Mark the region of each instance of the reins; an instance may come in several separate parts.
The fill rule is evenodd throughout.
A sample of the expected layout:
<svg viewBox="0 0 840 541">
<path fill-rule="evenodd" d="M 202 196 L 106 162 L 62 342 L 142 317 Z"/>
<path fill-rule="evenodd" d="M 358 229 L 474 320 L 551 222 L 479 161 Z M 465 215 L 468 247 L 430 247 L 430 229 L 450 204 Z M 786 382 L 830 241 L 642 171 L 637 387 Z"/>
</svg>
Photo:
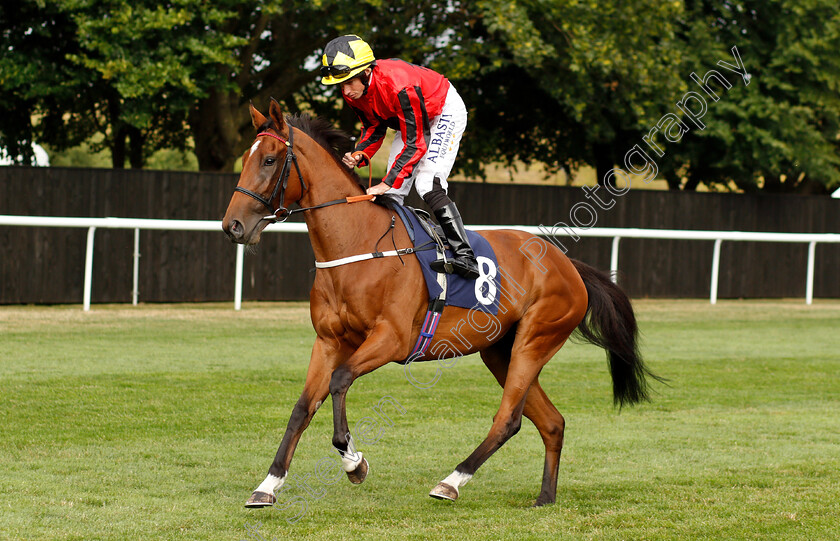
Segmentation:
<svg viewBox="0 0 840 541">
<path fill-rule="evenodd" d="M 287 187 L 292 163 L 298 175 L 303 191 L 308 189 L 300 170 L 293 146 L 293 136 L 294 130 L 290 127 L 288 140 L 269 132 L 260 132 L 256 137 L 269 136 L 283 143 L 287 148 L 286 157 L 276 184 L 268 200 L 260 194 L 248 189 L 237 186 L 234 190 L 254 198 L 268 208 L 273 213 L 263 217 L 260 221 L 285 222 L 293 214 L 327 207 L 340 204 L 375 200 L 375 195 L 364 194 L 357 196 L 351 196 L 322 203 L 317 205 L 295 209 L 288 209 L 283 206 L 284 195 Z M 278 206 L 275 210 L 271 203 L 278 194 L 279 190 L 279 198 Z M 369 165 L 369 189 L 372 183 L 372 169 Z M 365 155 L 360 152 L 354 152 L 353 155 Z"/>
<path fill-rule="evenodd" d="M 285 221 L 289 215 L 300 212 L 318 209 L 338 204 L 349 203 L 353 203 L 374 200 L 376 196 L 367 194 L 356 196 L 351 196 L 326 202 L 321 204 L 303 208 L 288 210 L 288 208 L 286 218 L 280 221 Z M 368 188 L 370 188 L 372 183 L 372 168 L 368 160 L 369 178 L 369 183 Z M 362 151 L 353 152 L 353 156 L 360 155 L 367 159 Z M 272 218 L 272 216 L 263 217 L 263 220 Z"/>
<path fill-rule="evenodd" d="M 283 143 L 287 147 L 286 157 L 277 181 L 269 199 L 256 192 L 237 186 L 234 190 L 249 196 L 255 199 L 271 210 L 272 214 L 263 217 L 260 221 L 284 222 L 292 215 L 296 213 L 314 210 L 340 204 L 361 202 L 374 200 L 376 196 L 368 194 L 347 197 L 333 200 L 313 206 L 294 209 L 283 208 L 284 195 L 288 184 L 292 163 L 297 172 L 303 191 L 308 189 L 301 173 L 293 147 L 293 129 L 289 128 L 289 140 L 269 132 L 260 132 L 256 137 L 269 136 Z M 397 249 L 393 236 L 396 217 L 392 217 L 389 228 L 376 243 L 375 250 L 386 235 L 391 231 L 394 250 L 381 252 L 379 251 L 347 257 L 331 261 L 315 262 L 316 268 L 329 268 L 363 260 L 394 256 L 399 257 L 434 248 L 431 241 L 421 246 Z M 372 168 L 369 160 L 365 154 L 357 151 L 351 154 L 355 157 L 360 155 L 368 162 L 369 174 L 368 189 L 372 184 Z M 279 191 L 279 203 L 277 209 L 273 209 L 271 202 L 278 196 Z"/>
</svg>

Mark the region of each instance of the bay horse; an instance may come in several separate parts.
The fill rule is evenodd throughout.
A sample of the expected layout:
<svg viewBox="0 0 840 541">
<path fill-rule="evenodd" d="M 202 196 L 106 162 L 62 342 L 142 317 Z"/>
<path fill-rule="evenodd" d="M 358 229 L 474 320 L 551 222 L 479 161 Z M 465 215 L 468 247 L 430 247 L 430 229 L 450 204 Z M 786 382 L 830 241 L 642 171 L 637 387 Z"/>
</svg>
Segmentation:
<svg viewBox="0 0 840 541">
<path fill-rule="evenodd" d="M 619 407 L 648 399 L 647 377 L 657 377 L 649 372 L 638 353 L 636 320 L 628 297 L 603 273 L 570 258 L 550 243 L 519 230 L 494 230 L 481 233 L 496 252 L 500 274 L 499 290 L 519 293 L 500 295 L 498 316 L 446 305 L 430 347 L 419 362 L 477 352 L 503 389 L 501 403 L 487 435 L 477 448 L 429 493 L 437 499 L 456 500 L 461 488 L 487 459 L 520 429 L 523 414 L 535 424 L 545 445 L 544 473 L 535 506 L 554 503 L 565 422 L 537 380 L 542 369 L 576 329 L 585 339 L 606 349 L 615 402 Z M 303 392 L 293 409 L 283 437 L 267 475 L 248 500 L 245 507 L 264 507 L 276 503 L 275 493 L 283 484 L 300 437 L 327 396 L 331 394 L 334 425 L 332 443 L 342 458 L 342 465 L 351 482 L 362 483 L 370 466 L 352 442 L 345 407 L 346 393 L 355 379 L 391 362 L 405 362 L 422 327 L 429 301 L 417 257 L 380 257 L 317 270 L 310 296 L 311 318 L 316 334 Z M 250 105 L 251 120 L 259 135 L 244 154 L 241 175 L 222 222 L 224 232 L 236 243 L 256 245 L 266 225 L 298 211 L 304 214 L 316 263 L 374 252 L 376 243 L 391 226 L 394 211 L 368 201 L 356 175 L 339 163 L 336 141 L 350 139 L 319 119 L 283 115 L 280 105 L 272 98 L 268 118 Z M 410 237 L 403 226 L 392 229 L 394 246 L 410 247 Z M 464 325 L 484 316 L 484 323 Z M 459 352 L 450 344 L 461 344 Z M 301 208 L 287 210 L 294 203 Z"/>
</svg>

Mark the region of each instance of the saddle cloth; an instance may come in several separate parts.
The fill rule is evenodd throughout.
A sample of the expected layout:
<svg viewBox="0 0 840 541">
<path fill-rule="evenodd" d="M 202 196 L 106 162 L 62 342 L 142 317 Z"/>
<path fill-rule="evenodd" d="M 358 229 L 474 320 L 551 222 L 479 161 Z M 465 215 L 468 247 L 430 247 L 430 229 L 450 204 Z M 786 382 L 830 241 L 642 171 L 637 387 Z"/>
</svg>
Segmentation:
<svg viewBox="0 0 840 541">
<path fill-rule="evenodd" d="M 478 262 L 480 276 L 475 280 L 468 280 L 456 274 L 446 274 L 447 286 L 445 305 L 478 310 L 494 315 L 498 313 L 498 302 L 500 281 L 496 256 L 488 241 L 477 233 L 467 230 L 468 237 Z M 435 242 L 431 234 L 432 228 L 436 228 L 437 235 L 445 242 L 445 238 L 439 226 L 433 223 L 425 212 L 392 202 L 388 206 L 400 216 L 415 247 L 434 246 Z M 416 252 L 424 277 L 430 300 L 437 298 L 443 290 L 437 279 L 437 274 L 429 265 L 438 258 L 437 251 L 433 249 L 421 249 Z M 447 248 L 445 257 L 452 258 L 452 252 Z"/>
</svg>

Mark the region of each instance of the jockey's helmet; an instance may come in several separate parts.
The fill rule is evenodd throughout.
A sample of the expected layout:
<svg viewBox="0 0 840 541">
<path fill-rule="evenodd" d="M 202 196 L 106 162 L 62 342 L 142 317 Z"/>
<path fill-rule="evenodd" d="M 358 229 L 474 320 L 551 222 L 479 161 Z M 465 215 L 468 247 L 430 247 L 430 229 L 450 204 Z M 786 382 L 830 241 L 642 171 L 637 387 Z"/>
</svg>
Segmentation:
<svg viewBox="0 0 840 541">
<path fill-rule="evenodd" d="M 372 49 L 366 42 L 356 35 L 346 35 L 334 39 L 327 44 L 322 55 L 321 82 L 326 85 L 335 85 L 353 78 L 375 62 L 375 58 Z"/>
</svg>

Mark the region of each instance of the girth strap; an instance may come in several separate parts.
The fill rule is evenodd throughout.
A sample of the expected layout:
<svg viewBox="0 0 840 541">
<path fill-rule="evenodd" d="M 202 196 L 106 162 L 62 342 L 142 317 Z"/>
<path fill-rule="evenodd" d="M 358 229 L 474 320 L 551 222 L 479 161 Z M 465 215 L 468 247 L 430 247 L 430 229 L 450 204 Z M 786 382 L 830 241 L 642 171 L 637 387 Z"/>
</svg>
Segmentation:
<svg viewBox="0 0 840 541">
<path fill-rule="evenodd" d="M 447 296 L 447 276 L 442 273 L 437 273 L 437 280 L 442 289 L 440 295 L 430 301 L 426 316 L 415 346 L 407 359 L 403 363 L 411 362 L 424 356 L 427 349 L 431 343 L 438 324 L 441 318 L 444 309 Z M 441 255 L 443 250 L 442 246 L 437 246 L 438 254 Z"/>
<path fill-rule="evenodd" d="M 378 258 L 406 255 L 425 250 L 433 249 L 431 241 L 421 246 L 381 252 L 374 252 L 345 257 L 339 259 L 321 262 L 317 261 L 315 263 L 316 268 L 330 268 L 361 261 Z"/>
</svg>

